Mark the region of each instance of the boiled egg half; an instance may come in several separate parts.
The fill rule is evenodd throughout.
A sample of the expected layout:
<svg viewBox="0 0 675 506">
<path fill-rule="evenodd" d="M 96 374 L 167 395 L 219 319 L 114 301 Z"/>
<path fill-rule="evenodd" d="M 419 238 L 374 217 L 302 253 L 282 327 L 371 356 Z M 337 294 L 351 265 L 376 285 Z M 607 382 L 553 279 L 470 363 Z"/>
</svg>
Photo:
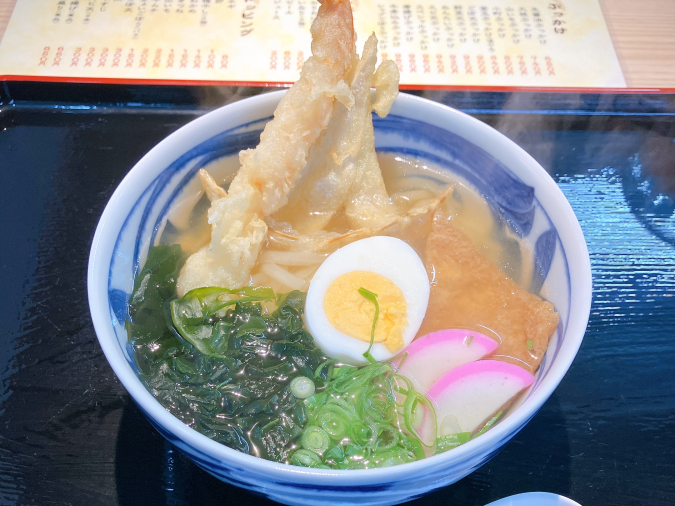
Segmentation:
<svg viewBox="0 0 675 506">
<path fill-rule="evenodd" d="M 334 252 L 321 265 L 310 282 L 305 305 L 305 324 L 318 346 L 331 358 L 353 365 L 359 365 L 369 362 L 363 355 L 369 346 L 375 313 L 375 304 L 358 290 L 362 288 L 375 295 L 380 310 L 375 327 L 374 343 L 370 353 L 374 359 L 380 361 L 389 359 L 396 355 L 413 340 L 422 323 L 428 304 L 430 285 L 426 270 L 420 258 L 414 250 L 402 240 L 386 236 L 377 236 L 356 241 Z"/>
</svg>

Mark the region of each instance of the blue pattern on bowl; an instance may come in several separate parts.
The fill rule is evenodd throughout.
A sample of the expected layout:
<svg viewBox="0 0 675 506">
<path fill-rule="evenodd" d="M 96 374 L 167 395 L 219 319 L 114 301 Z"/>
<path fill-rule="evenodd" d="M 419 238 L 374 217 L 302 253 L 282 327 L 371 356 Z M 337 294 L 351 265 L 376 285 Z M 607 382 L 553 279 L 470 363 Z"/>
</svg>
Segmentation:
<svg viewBox="0 0 675 506">
<path fill-rule="evenodd" d="M 376 148 L 388 151 L 396 150 L 433 161 L 442 167 L 452 170 L 472 183 L 511 223 L 515 231 L 526 237 L 531 230 L 534 195 L 534 189 L 521 181 L 505 166 L 489 154 L 458 135 L 433 125 L 402 117 L 391 115 L 383 119 L 375 116 L 373 122 L 376 132 Z"/>
<path fill-rule="evenodd" d="M 460 136 L 432 125 L 399 116 L 390 116 L 386 119 L 374 118 L 378 151 L 409 155 L 428 160 L 446 169 L 455 171 L 475 185 L 515 232 L 534 244 L 536 271 L 532 286 L 538 293 L 556 258 L 562 262 L 568 301 L 571 297 L 570 278 L 566 255 L 556 229 L 536 197 L 533 188 L 525 184 L 498 160 Z M 256 145 L 262 127 L 270 118 L 263 118 L 222 132 L 197 145 L 168 165 L 148 187 L 134 205 L 119 233 L 113 254 L 108 277 L 108 297 L 110 317 L 116 337 L 128 363 L 136 370 L 124 327 L 133 278 L 146 257 L 150 245 L 157 242 L 159 232 L 165 224 L 168 211 L 198 170 L 215 159 Z M 315 504 L 319 502 L 339 504 L 393 504 L 412 499 L 462 478 L 494 456 L 529 420 L 524 422 L 497 444 L 496 450 L 469 458 L 452 466 L 429 468 L 423 481 L 390 480 L 373 485 L 337 485 L 304 483 L 302 475 L 276 480 L 260 471 L 253 471 L 221 461 L 190 445 L 164 428 L 161 423 L 144 411 L 151 422 L 164 437 L 191 458 L 199 466 L 220 479 L 287 504 Z M 558 330 L 537 374 L 537 378 L 529 394 L 534 393 L 559 352 L 569 316 L 570 303 L 560 308 L 561 320 Z"/>
</svg>

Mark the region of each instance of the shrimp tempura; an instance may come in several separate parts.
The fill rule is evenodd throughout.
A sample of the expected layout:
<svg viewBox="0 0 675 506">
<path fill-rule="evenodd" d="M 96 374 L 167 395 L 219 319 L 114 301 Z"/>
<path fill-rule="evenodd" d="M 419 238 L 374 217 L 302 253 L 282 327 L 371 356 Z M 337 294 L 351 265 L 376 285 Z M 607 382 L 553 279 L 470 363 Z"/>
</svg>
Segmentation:
<svg viewBox="0 0 675 506">
<path fill-rule="evenodd" d="M 241 167 L 230 186 L 227 196 L 213 201 L 208 213 L 208 220 L 212 227 L 211 243 L 188 258 L 177 281 L 177 294 L 182 296 L 191 289 L 204 286 L 218 286 L 234 288 L 248 284 L 251 272 L 267 234 L 267 225 L 263 219 L 287 203 L 287 196 L 306 164 L 309 149 L 329 123 L 336 99 L 349 108 L 354 104 L 354 98 L 350 89 L 343 79 L 349 71 L 355 56 L 355 37 L 349 0 L 321 0 L 322 4 L 312 25 L 312 55 L 304 64 L 300 78 L 282 99 L 272 119 L 264 129 L 258 147 L 240 152 Z"/>
</svg>

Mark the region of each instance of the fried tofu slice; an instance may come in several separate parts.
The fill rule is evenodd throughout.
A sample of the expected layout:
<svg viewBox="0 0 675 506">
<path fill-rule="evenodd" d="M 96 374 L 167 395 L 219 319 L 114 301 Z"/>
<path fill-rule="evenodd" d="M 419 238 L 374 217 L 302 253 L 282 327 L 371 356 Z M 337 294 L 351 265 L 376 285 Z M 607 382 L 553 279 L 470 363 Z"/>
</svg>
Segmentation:
<svg viewBox="0 0 675 506">
<path fill-rule="evenodd" d="M 493 337 L 501 342 L 493 358 L 517 364 L 533 373 L 537 369 L 546 350 L 550 339 L 558 324 L 559 316 L 552 304 L 520 287 L 480 253 L 467 236 L 453 225 L 452 221 L 439 211 L 435 214 L 426 249 L 426 264 L 432 284 L 426 317 L 418 335 L 449 328 L 467 328 Z"/>
</svg>

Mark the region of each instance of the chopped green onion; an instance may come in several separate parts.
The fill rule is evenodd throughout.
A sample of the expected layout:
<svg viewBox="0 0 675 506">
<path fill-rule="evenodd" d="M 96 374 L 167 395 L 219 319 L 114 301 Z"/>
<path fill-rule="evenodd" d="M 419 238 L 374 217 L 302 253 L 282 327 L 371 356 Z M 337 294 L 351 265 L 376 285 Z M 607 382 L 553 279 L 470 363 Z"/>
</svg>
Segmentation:
<svg viewBox="0 0 675 506">
<path fill-rule="evenodd" d="M 415 409 L 419 403 L 427 407 L 433 414 L 433 418 L 436 419 L 435 409 L 427 397 L 413 390 L 410 390 L 406 399 L 404 407 L 404 419 L 405 425 L 408 431 L 415 436 L 426 446 L 430 447 L 433 444 L 428 444 L 423 441 L 417 431 L 413 426 L 413 421 L 415 418 Z"/>
<path fill-rule="evenodd" d="M 303 399 L 307 398 L 311 396 L 315 393 L 315 385 L 313 381 L 309 378 L 305 376 L 301 376 L 295 378 L 291 381 L 290 386 L 291 391 L 295 397 L 299 399 Z"/>
<path fill-rule="evenodd" d="M 410 353 L 406 352 L 401 355 L 401 359 L 396 366 L 396 371 L 399 371 L 401 368 L 406 359 L 408 358 L 409 354 Z"/>
<path fill-rule="evenodd" d="M 375 307 L 375 311 L 372 328 L 371 329 L 371 335 L 369 347 L 363 355 L 368 361 L 372 363 L 376 362 L 370 353 L 370 351 L 374 343 L 374 337 L 376 325 L 379 315 L 379 305 L 377 301 L 377 294 L 374 293 L 362 287 L 357 290 L 363 297 L 369 300 L 374 303 Z"/>
<path fill-rule="evenodd" d="M 368 426 L 364 424 L 361 420 L 355 420 L 350 423 L 348 429 L 348 433 L 351 439 L 359 445 L 364 446 L 372 439 L 372 429 Z"/>
<path fill-rule="evenodd" d="M 480 431 L 475 434 L 472 439 L 477 437 L 481 435 L 487 431 L 497 420 L 502 414 L 502 411 L 499 411 L 496 415 L 489 420 L 480 430 Z"/>
<path fill-rule="evenodd" d="M 336 445 L 325 453 L 325 458 L 328 459 L 332 459 L 338 461 L 339 461 L 343 460 L 345 456 L 344 452 L 340 446 Z"/>
<path fill-rule="evenodd" d="M 373 459 L 376 468 L 387 467 L 412 461 L 416 460 L 416 456 L 411 452 L 397 448 L 393 448 L 375 455 Z"/>
<path fill-rule="evenodd" d="M 363 403 L 364 410 L 368 412 L 369 416 L 374 420 L 381 422 L 390 422 L 393 418 L 394 414 L 392 409 L 395 398 L 391 393 L 391 388 L 375 387 L 367 387 L 362 394 L 362 399 L 367 401 Z"/>
<path fill-rule="evenodd" d="M 533 349 L 533 341 L 531 340 L 527 340 L 526 345 L 526 346 L 529 351 L 532 351 Z"/>
<path fill-rule="evenodd" d="M 474 336 L 472 335 L 465 338 L 465 344 L 467 347 L 470 346 L 474 338 Z"/>
<path fill-rule="evenodd" d="M 307 467 L 317 467 L 322 464 L 321 458 L 315 453 L 311 451 L 305 449 L 301 449 L 294 452 L 290 459 L 290 463 L 294 465 L 302 466 Z"/>
<path fill-rule="evenodd" d="M 300 443 L 303 448 L 311 451 L 319 455 L 323 454 L 329 447 L 331 440 L 327 433 L 321 428 L 317 426 L 307 426 L 302 435 Z"/>
<path fill-rule="evenodd" d="M 325 361 L 316 369 L 314 374 L 316 378 L 318 378 L 325 367 L 328 366 L 338 363 L 340 361 L 333 359 L 329 359 Z"/>
<path fill-rule="evenodd" d="M 413 453 L 418 460 L 425 458 L 426 454 L 423 445 L 419 439 L 415 437 L 409 436 L 405 438 L 403 442 L 410 446 Z"/>
<path fill-rule="evenodd" d="M 173 325 L 180 336 L 202 353 L 206 355 L 222 358 L 228 358 L 224 353 L 228 350 L 218 346 L 219 340 L 223 337 L 218 325 L 214 326 L 211 320 L 227 307 L 250 302 L 257 302 L 275 300 L 276 295 L 271 288 L 261 287 L 244 287 L 236 289 L 228 289 L 217 287 L 204 287 L 194 289 L 186 293 L 182 298 L 171 300 L 168 308 Z M 221 299 L 227 295 L 239 295 L 242 297 L 225 300 Z M 264 331 L 264 321 L 261 317 L 262 326 Z"/>
<path fill-rule="evenodd" d="M 457 417 L 452 414 L 447 414 L 439 425 L 438 432 L 439 436 L 443 436 L 457 433 L 462 432 L 461 428 L 458 421 Z"/>
<path fill-rule="evenodd" d="M 317 375 L 327 378 L 320 391 L 304 400 L 303 406 L 307 416 L 307 425 L 300 437 L 300 447 L 309 454 L 295 452 L 289 463 L 318 468 L 345 469 L 358 469 L 384 467 L 422 459 L 426 456 L 425 446 L 432 447 L 435 441 L 423 442 L 415 429 L 420 424 L 418 419 L 424 409 L 432 418 L 434 426 L 436 417 L 433 405 L 424 395 L 416 391 L 410 380 L 396 373 L 395 367 L 389 362 L 373 362 L 360 368 L 336 363 L 325 363 L 316 370 Z M 325 373 L 326 365 L 330 370 Z"/>
<path fill-rule="evenodd" d="M 452 434 L 436 439 L 436 454 L 442 453 L 449 450 L 461 445 L 471 440 L 472 438 L 470 432 L 461 432 Z"/>
<path fill-rule="evenodd" d="M 400 438 L 399 431 L 391 425 L 383 424 L 378 424 L 378 434 L 371 443 L 371 447 L 379 449 L 389 449 L 396 446 Z"/>
<path fill-rule="evenodd" d="M 321 426 L 330 437 L 338 441 L 345 433 L 347 429 L 347 420 L 353 416 L 351 413 L 347 412 L 346 417 L 344 410 L 340 410 L 339 407 L 327 405 L 324 409 L 322 409 L 317 418 Z"/>
</svg>

